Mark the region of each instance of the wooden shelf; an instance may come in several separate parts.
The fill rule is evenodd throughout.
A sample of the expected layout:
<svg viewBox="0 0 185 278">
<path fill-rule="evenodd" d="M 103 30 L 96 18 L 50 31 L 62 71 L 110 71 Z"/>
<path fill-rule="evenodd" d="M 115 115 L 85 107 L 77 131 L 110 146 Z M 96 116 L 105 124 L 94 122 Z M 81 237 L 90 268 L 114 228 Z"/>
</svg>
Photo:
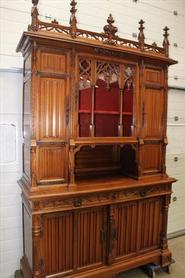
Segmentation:
<svg viewBox="0 0 185 278">
<path fill-rule="evenodd" d="M 123 144 L 137 144 L 138 142 L 138 140 L 134 137 L 81 137 L 74 140 L 75 139 L 70 139 L 70 144 L 71 146 L 78 145 L 106 145 Z"/>
<path fill-rule="evenodd" d="M 92 113 L 96 114 L 109 115 L 119 115 L 120 113 L 121 112 L 115 111 L 106 111 L 100 110 L 96 110 Z M 79 113 L 84 114 L 90 114 L 91 112 L 90 110 L 86 110 L 82 109 L 84 110 L 79 110 Z M 134 114 L 131 112 L 122 112 L 122 115 L 126 115 L 131 116 Z"/>
</svg>

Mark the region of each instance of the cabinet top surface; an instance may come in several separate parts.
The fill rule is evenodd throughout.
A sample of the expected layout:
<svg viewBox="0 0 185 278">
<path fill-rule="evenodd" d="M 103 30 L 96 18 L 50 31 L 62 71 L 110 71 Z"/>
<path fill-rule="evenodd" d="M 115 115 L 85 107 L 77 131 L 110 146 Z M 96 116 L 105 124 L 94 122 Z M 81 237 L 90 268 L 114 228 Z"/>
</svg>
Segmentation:
<svg viewBox="0 0 185 278">
<path fill-rule="evenodd" d="M 107 24 L 103 28 L 103 32 L 99 33 L 81 29 L 77 27 L 76 11 L 77 13 L 76 4 L 78 4 L 74 1 L 71 1 L 71 7 L 70 25 L 68 26 L 61 25 L 58 21 L 54 20 L 50 22 L 44 22 L 39 19 L 38 4 L 39 1 L 32 1 L 33 5 L 31 15 L 32 19 L 31 23 L 28 27 L 28 32 L 24 32 L 17 47 L 17 52 L 22 51 L 24 55 L 27 48 L 27 44 L 31 41 L 37 40 L 47 40 L 49 45 L 53 41 L 65 44 L 65 43 L 69 44 L 73 47 L 78 46 L 84 46 L 93 48 L 99 54 L 110 55 L 114 52 L 129 54 L 142 57 L 151 58 L 163 61 L 170 65 L 176 63 L 176 61 L 169 58 L 169 42 L 168 38 L 169 34 L 168 31 L 170 30 L 166 27 L 164 28 L 163 41 L 163 46 L 159 47 L 155 42 L 150 45 L 145 43 L 144 26 L 145 21 L 141 20 L 139 22 L 139 26 L 138 41 L 134 41 L 122 38 L 117 35 L 118 28 L 114 24 L 114 20 L 111 14 L 109 16 L 107 20 Z"/>
<path fill-rule="evenodd" d="M 30 192 L 28 198 L 33 200 L 34 199 L 40 199 L 50 197 L 55 197 L 76 196 L 84 194 L 87 194 L 95 192 L 105 192 L 111 191 L 120 190 L 143 187 L 151 185 L 163 185 L 172 183 L 177 181 L 176 179 L 166 176 L 162 177 L 160 176 L 146 177 L 140 180 L 136 180 L 132 178 L 121 177 L 110 177 L 106 176 L 108 177 L 95 178 L 91 180 L 85 179 L 78 180 L 76 184 L 72 186 L 58 185 L 60 186 L 54 188 L 50 187 L 40 187 L 39 190 Z M 23 182 L 20 179 L 19 183 L 21 187 L 27 196 Z"/>
</svg>

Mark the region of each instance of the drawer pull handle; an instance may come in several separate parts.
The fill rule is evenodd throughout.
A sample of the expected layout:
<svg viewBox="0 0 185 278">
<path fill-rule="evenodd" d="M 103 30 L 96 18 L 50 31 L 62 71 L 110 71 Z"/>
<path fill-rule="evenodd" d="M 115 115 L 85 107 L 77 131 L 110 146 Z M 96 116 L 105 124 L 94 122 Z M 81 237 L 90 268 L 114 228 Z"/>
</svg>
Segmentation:
<svg viewBox="0 0 185 278">
<path fill-rule="evenodd" d="M 141 197 L 145 197 L 147 195 L 147 191 L 145 190 L 141 190 L 140 189 L 139 194 Z"/>
<path fill-rule="evenodd" d="M 82 200 L 80 199 L 75 199 L 73 202 L 74 207 L 78 207 L 82 206 Z"/>
</svg>

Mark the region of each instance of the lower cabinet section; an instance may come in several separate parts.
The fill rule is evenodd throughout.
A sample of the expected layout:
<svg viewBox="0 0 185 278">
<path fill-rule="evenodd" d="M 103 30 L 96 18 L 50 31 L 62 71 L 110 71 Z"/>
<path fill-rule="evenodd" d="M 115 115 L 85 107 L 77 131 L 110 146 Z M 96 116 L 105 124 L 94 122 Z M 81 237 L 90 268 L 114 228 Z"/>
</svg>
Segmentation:
<svg viewBox="0 0 185 278">
<path fill-rule="evenodd" d="M 151 262 L 155 262 L 164 265 L 170 263 L 171 255 L 167 247 L 166 232 L 166 222 L 169 196 L 164 195 L 162 196 L 147 198 L 127 202 L 104 205 L 98 207 L 82 208 L 61 212 L 46 213 L 29 216 L 25 207 L 23 211 L 24 221 L 24 257 L 22 261 L 22 266 L 25 278 L 32 277 L 92 277 L 109 277 L 108 273 L 113 274 L 124 270 Z M 27 238 L 26 234 L 30 232 L 32 222 L 32 232 L 32 242 Z"/>
</svg>

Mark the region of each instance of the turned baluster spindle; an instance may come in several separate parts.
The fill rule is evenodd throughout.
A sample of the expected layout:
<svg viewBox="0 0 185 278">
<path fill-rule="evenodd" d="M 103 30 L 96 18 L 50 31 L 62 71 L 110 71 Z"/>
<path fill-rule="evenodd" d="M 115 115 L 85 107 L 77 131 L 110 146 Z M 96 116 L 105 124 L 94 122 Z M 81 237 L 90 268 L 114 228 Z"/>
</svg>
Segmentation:
<svg viewBox="0 0 185 278">
<path fill-rule="evenodd" d="M 165 54 L 168 58 L 169 54 L 169 39 L 168 41 L 169 32 L 168 34 L 169 28 L 166 26 L 163 30 L 164 32 L 163 37 L 164 35 L 163 43 L 163 47 L 165 51 Z"/>
<path fill-rule="evenodd" d="M 138 39 L 141 51 L 142 50 L 144 50 L 144 43 L 145 39 L 144 32 L 145 27 L 142 25 L 145 23 L 142 19 L 139 21 L 139 25 L 140 25 L 138 29 L 139 29 Z"/>
<path fill-rule="evenodd" d="M 39 14 L 37 6 L 39 2 L 39 0 L 32 0 L 32 4 L 33 4 L 31 12 L 31 16 L 32 20 L 30 25 L 28 26 L 28 30 L 31 31 L 38 31 L 38 18 Z"/>
<path fill-rule="evenodd" d="M 74 1 L 76 0 L 72 0 L 70 4 L 71 5 L 71 9 L 70 11 L 71 13 L 70 20 L 69 24 L 70 22 L 70 33 L 72 38 L 76 38 L 77 24 L 76 13 L 77 9 L 76 8 L 77 2 Z"/>
</svg>

